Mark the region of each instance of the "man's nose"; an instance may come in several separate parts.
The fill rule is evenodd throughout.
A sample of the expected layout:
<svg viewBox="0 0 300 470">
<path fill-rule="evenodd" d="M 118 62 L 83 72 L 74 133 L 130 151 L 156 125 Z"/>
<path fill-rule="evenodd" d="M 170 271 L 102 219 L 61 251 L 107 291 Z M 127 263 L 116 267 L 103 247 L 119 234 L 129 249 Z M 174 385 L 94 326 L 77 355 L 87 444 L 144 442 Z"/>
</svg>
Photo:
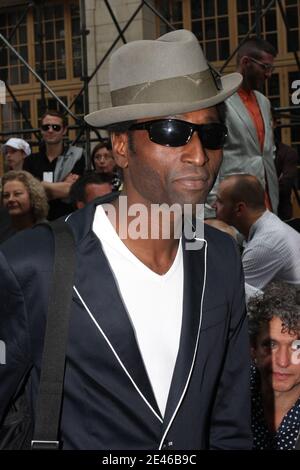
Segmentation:
<svg viewBox="0 0 300 470">
<path fill-rule="evenodd" d="M 278 351 L 276 353 L 276 362 L 279 367 L 285 368 L 289 366 L 290 362 L 290 352 L 287 347 L 279 347 Z"/>
<path fill-rule="evenodd" d="M 203 166 L 209 160 L 206 152 L 203 146 L 199 136 L 197 132 L 195 131 L 192 136 L 190 140 L 184 147 L 184 151 L 182 156 L 182 160 L 193 164 L 197 166 Z"/>
</svg>

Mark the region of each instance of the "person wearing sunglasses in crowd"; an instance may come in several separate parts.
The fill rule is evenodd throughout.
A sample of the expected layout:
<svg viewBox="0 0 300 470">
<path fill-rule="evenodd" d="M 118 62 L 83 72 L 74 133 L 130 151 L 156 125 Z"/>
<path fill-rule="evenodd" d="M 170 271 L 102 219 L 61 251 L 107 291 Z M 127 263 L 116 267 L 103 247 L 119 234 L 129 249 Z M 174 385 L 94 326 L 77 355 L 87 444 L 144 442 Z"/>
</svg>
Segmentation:
<svg viewBox="0 0 300 470">
<path fill-rule="evenodd" d="M 39 152 L 28 157 L 24 165 L 24 170 L 28 171 L 42 182 L 49 201 L 49 212 L 48 219 L 52 220 L 57 218 L 72 211 L 72 205 L 68 202 L 68 197 L 71 185 L 83 174 L 86 166 L 85 156 L 82 148 L 75 146 L 66 146 L 63 140 L 67 132 L 67 120 L 65 116 L 59 112 L 51 110 L 47 110 L 41 118 L 41 132 L 43 139 L 41 147 Z"/>
<path fill-rule="evenodd" d="M 61 445 L 63 449 L 133 450 L 250 449 L 252 445 L 250 419 L 250 351 L 245 311 L 242 268 L 236 244 L 231 237 L 199 221 L 199 214 L 218 172 L 227 131 L 223 121 L 223 101 L 238 89 L 242 78 L 237 72 L 216 81 L 197 39 L 190 31 L 178 30 L 166 34 L 156 40 L 134 41 L 122 46 L 111 55 L 109 71 L 112 106 L 92 113 L 85 118 L 89 125 L 110 131 L 115 160 L 124 171 L 124 185 L 121 193 L 113 193 L 90 203 L 67 218 L 76 240 L 77 268 L 74 283 L 60 428 Z M 20 263 L 11 245 L 3 245 L 0 260 L 0 302 L 8 292 L 14 292 L 14 297 L 4 303 L 14 310 L 13 316 L 5 306 L 0 319 L 1 336 L 7 343 L 7 365 L 0 368 L 0 420 L 24 372 L 31 367 L 31 392 L 33 407 L 36 399 L 50 279 L 53 245 L 47 230 L 35 228 L 35 234 L 22 243 L 30 253 L 30 270 L 26 270 L 26 262 Z M 43 260 L 43 276 L 38 276 L 41 256 Z M 36 272 L 30 283 L 25 277 Z M 16 283 L 22 276 L 22 288 Z"/>
<path fill-rule="evenodd" d="M 208 198 L 206 210 L 206 217 L 215 217 L 215 212 L 211 205 L 217 192 L 219 183 L 229 174 L 246 173 L 257 177 L 265 191 L 265 202 L 268 209 L 277 214 L 279 195 L 279 187 L 277 174 L 274 161 L 275 157 L 275 151 L 270 103 L 263 93 L 264 84 L 271 76 L 274 69 L 274 60 L 276 52 L 273 46 L 265 40 L 257 38 L 251 38 L 244 42 L 240 47 L 237 53 L 237 71 L 243 75 L 243 81 L 239 90 L 226 101 L 226 125 L 228 129 L 228 136 L 224 148 L 224 154 L 217 181 Z"/>
</svg>

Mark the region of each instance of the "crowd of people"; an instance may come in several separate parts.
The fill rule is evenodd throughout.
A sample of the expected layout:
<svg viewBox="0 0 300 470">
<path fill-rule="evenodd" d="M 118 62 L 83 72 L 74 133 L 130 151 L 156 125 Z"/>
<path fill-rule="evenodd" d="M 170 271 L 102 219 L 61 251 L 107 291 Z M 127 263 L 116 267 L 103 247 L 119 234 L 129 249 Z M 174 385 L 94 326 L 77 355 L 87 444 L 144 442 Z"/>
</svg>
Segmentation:
<svg viewBox="0 0 300 470">
<path fill-rule="evenodd" d="M 12 137 L 2 146 L 6 170 L 1 181 L 0 206 L 0 305 L 0 330 L 12 360 L 0 369 L 0 401 L 0 424 L 25 371 L 31 371 L 30 397 L 33 408 L 37 398 L 50 278 L 47 272 L 38 277 L 40 259 L 50 267 L 54 249 L 48 236 L 38 223 L 63 217 L 75 234 L 78 266 L 75 278 L 60 430 L 62 449 L 79 449 L 293 449 L 300 445 L 300 264 L 300 234 L 295 228 L 291 196 L 297 173 L 298 157 L 296 151 L 280 142 L 269 100 L 262 92 L 264 83 L 272 76 L 276 51 L 267 41 L 253 38 L 244 42 L 237 52 L 237 72 L 218 78 L 212 72 L 194 35 L 187 30 L 168 33 L 154 41 L 134 41 L 123 46 L 112 55 L 110 63 L 110 82 L 112 106 L 85 116 L 88 124 L 105 130 L 110 138 L 96 144 L 89 156 L 81 148 L 65 144 L 68 130 L 66 117 L 57 111 L 47 110 L 40 119 L 41 144 L 38 153 L 32 153 L 30 145 L 23 139 Z M 187 223 L 183 212 L 170 214 L 166 207 L 192 205 L 192 227 L 198 217 L 197 206 L 203 205 L 205 222 L 202 235 L 194 231 L 191 240 L 181 231 L 180 238 L 173 235 Z M 136 205 L 145 209 L 146 227 L 157 228 L 158 237 L 143 237 L 133 222 L 133 209 Z M 160 217 L 169 216 L 170 236 L 164 237 L 161 218 L 157 219 L 147 210 L 153 205 L 164 206 Z M 124 216 L 122 202 L 124 195 L 129 209 Z M 8 302 L 4 302 L 8 292 L 13 292 Z"/>
<path fill-rule="evenodd" d="M 33 186 L 42 194 L 48 207 L 47 212 L 43 211 L 43 219 L 51 221 L 68 214 L 94 198 L 119 189 L 122 183 L 122 173 L 116 167 L 110 144 L 108 140 L 101 142 L 95 146 L 91 154 L 92 170 L 87 170 L 87 159 L 82 148 L 75 146 L 68 146 L 64 141 L 67 131 L 67 124 L 66 117 L 58 111 L 48 110 L 41 118 L 41 133 L 42 139 L 39 152 L 32 154 L 30 145 L 23 139 L 14 137 L 9 139 L 2 147 L 6 170 L 1 185 L 1 204 L 0 241 L 3 241 L 9 237 L 17 230 L 31 226 L 39 222 L 41 218 L 32 218 L 32 213 L 36 204 L 35 199 L 29 191 L 30 204 L 23 204 L 20 191 L 5 191 L 4 183 L 8 180 L 19 180 L 19 186 L 26 183 L 27 188 Z M 77 195 L 78 189 L 88 184 L 87 190 L 88 194 L 83 197 L 82 191 Z M 7 228 L 14 227 L 14 231 Z M 30 225 L 29 220 L 33 221 Z"/>
</svg>

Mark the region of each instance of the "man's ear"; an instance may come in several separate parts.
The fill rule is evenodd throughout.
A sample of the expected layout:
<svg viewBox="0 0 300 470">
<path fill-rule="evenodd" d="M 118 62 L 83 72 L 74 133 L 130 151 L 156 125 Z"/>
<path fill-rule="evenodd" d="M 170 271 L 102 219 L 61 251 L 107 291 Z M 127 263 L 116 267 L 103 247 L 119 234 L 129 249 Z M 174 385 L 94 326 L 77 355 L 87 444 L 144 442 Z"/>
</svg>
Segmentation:
<svg viewBox="0 0 300 470">
<path fill-rule="evenodd" d="M 244 202 L 241 201 L 241 202 L 236 203 L 235 208 L 235 212 L 237 216 L 241 216 L 244 215 L 245 210 L 246 206 Z"/>
<path fill-rule="evenodd" d="M 240 65 L 245 66 L 249 64 L 250 60 L 248 56 L 242 56 L 239 63 Z"/>
<path fill-rule="evenodd" d="M 128 165 L 128 135 L 125 131 L 124 133 L 112 133 L 111 136 L 111 140 L 114 158 L 116 163 L 119 167 L 125 169 Z"/>
</svg>

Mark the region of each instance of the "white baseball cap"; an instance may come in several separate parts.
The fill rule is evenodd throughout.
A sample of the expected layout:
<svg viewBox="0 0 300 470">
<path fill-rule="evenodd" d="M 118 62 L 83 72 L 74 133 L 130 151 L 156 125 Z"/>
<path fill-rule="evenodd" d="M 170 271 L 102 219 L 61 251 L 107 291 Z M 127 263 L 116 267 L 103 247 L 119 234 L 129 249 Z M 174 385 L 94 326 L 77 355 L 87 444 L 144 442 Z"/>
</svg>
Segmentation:
<svg viewBox="0 0 300 470">
<path fill-rule="evenodd" d="M 18 150 L 23 150 L 26 156 L 30 155 L 31 154 L 31 150 L 30 146 L 25 140 L 18 138 L 10 138 L 2 147 L 3 152 L 5 153 L 6 151 L 6 147 L 11 147 Z"/>
</svg>

